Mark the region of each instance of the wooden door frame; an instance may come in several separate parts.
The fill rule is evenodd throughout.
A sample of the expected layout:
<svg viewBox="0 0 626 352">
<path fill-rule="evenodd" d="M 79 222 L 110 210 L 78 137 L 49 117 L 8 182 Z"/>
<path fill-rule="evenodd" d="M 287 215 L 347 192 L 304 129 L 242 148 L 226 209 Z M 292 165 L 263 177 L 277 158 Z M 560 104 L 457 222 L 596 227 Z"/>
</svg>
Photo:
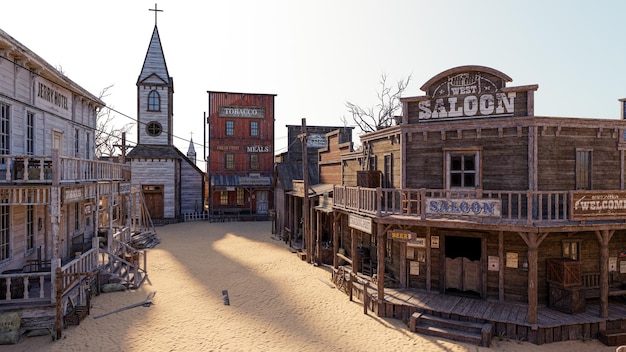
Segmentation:
<svg viewBox="0 0 626 352">
<path fill-rule="evenodd" d="M 440 282 L 440 293 L 445 294 L 446 290 L 446 274 L 447 270 L 446 265 L 446 243 L 448 237 L 464 237 L 479 238 L 481 241 L 480 270 L 481 270 L 479 281 L 480 285 L 480 296 L 483 300 L 487 298 L 487 251 L 488 233 L 479 233 L 477 232 L 469 233 L 454 231 L 450 231 L 448 232 L 439 230 L 440 244 L 440 260 L 441 266 L 439 282 Z"/>
</svg>

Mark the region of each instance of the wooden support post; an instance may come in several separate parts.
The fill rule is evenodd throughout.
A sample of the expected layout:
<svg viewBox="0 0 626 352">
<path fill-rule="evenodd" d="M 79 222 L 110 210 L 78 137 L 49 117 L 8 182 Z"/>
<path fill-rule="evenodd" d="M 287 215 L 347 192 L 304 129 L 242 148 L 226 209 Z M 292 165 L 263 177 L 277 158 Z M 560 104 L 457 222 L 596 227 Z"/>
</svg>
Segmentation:
<svg viewBox="0 0 626 352">
<path fill-rule="evenodd" d="M 519 235 L 526 243 L 528 247 L 528 286 L 528 303 L 527 322 L 533 326 L 531 326 L 534 330 L 537 324 L 538 292 L 537 288 L 538 274 L 538 247 L 548 234 L 549 233 L 532 233 L 528 232 L 522 233 L 520 231 Z"/>
<path fill-rule="evenodd" d="M 338 258 L 337 254 L 339 250 L 339 237 L 340 235 L 338 231 L 339 230 L 339 226 L 338 225 L 341 218 L 341 217 L 340 213 L 336 213 L 333 217 L 333 230 L 332 228 L 333 234 L 333 266 L 336 270 L 338 267 Z"/>
<path fill-rule="evenodd" d="M 368 306 L 368 294 L 369 282 L 365 282 L 363 286 L 363 311 L 367 316 Z"/>
<path fill-rule="evenodd" d="M 608 282 L 608 277 L 609 243 L 615 231 L 613 230 L 600 230 L 595 232 L 599 243 L 600 251 L 599 261 L 600 273 L 599 287 L 600 293 L 600 316 L 603 318 L 608 318 L 609 313 L 608 300 L 609 287 Z"/>
<path fill-rule="evenodd" d="M 378 317 L 385 317 L 384 310 L 382 307 L 384 300 L 384 294 L 385 260 L 386 241 L 386 237 L 384 233 L 384 225 L 379 223 L 377 226 L 377 269 L 376 273 L 377 277 L 377 293 Z"/>
<path fill-rule="evenodd" d="M 356 232 L 357 231 L 352 228 L 350 229 L 351 237 L 351 251 L 350 256 L 352 260 L 352 270 L 356 272 L 358 266 L 357 243 L 356 236 Z"/>
</svg>

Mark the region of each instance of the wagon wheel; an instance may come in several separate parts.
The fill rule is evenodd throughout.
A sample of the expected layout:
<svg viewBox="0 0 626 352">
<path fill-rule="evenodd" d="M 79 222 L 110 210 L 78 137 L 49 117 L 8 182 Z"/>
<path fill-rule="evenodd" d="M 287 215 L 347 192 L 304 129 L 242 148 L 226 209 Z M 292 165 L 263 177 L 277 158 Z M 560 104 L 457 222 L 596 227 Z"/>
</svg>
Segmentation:
<svg viewBox="0 0 626 352">
<path fill-rule="evenodd" d="M 344 292 L 348 291 L 347 290 L 346 279 L 345 277 L 346 273 L 344 266 L 339 266 L 339 267 L 336 274 L 335 273 L 335 278 L 334 282 L 337 288 L 338 289 Z"/>
</svg>

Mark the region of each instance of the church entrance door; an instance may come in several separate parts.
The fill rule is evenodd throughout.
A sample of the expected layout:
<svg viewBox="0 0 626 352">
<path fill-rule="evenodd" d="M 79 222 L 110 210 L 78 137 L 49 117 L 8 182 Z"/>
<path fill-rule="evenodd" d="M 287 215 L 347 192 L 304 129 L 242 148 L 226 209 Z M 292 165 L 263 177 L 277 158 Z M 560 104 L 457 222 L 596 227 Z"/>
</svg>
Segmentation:
<svg viewBox="0 0 626 352">
<path fill-rule="evenodd" d="M 164 215 L 164 206 L 163 185 L 143 185 L 142 187 L 147 209 L 152 219 L 163 219 Z"/>
</svg>

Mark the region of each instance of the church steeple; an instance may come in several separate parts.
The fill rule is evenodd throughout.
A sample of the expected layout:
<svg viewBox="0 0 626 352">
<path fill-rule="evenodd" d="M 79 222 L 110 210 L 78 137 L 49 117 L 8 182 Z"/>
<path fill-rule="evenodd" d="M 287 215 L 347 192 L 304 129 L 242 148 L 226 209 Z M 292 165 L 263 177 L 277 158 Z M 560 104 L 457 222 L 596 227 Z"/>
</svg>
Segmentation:
<svg viewBox="0 0 626 352">
<path fill-rule="evenodd" d="M 139 122 L 137 126 L 137 138 L 138 144 L 161 145 L 168 145 L 173 146 L 173 80 L 169 75 L 155 18 L 155 25 L 141 71 L 136 84 L 137 85 L 138 109 L 137 114 Z"/>
<path fill-rule="evenodd" d="M 195 149 L 193 144 L 193 140 L 191 137 L 189 147 L 187 153 L 187 157 L 192 161 L 195 166 L 196 163 L 196 154 Z"/>
</svg>

